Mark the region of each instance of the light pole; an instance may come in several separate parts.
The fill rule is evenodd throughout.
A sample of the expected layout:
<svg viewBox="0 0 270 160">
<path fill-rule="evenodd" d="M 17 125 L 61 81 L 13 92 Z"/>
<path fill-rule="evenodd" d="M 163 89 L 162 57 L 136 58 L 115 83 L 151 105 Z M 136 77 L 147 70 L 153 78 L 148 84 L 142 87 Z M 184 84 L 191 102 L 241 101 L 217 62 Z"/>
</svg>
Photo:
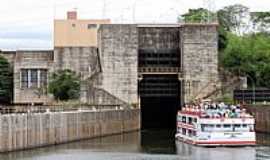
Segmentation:
<svg viewBox="0 0 270 160">
<path fill-rule="evenodd" d="M 246 74 L 247 78 L 248 76 L 249 78 L 252 82 L 253 98 L 253 104 L 257 103 L 256 102 L 255 89 L 256 85 L 255 87 L 255 81 L 254 80 L 250 75 Z"/>
</svg>

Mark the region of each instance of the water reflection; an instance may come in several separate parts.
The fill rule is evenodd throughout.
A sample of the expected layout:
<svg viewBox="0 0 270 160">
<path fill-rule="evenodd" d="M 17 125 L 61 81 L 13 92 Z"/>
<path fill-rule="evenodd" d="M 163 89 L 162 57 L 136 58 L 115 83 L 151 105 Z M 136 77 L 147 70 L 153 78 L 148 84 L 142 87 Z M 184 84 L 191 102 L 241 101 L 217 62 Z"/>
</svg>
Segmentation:
<svg viewBox="0 0 270 160">
<path fill-rule="evenodd" d="M 256 160 L 256 148 L 254 147 L 218 147 L 214 148 L 200 147 L 192 145 L 190 145 L 177 141 L 176 144 L 177 150 L 177 154 L 183 156 L 181 157 L 186 157 L 186 159 L 197 160 Z"/>
<path fill-rule="evenodd" d="M 270 136 L 268 135 L 258 134 L 258 141 L 259 145 L 256 147 L 252 147 L 218 148 L 212 148 L 198 147 L 182 143 L 174 140 L 174 131 L 162 130 L 145 130 L 147 131 L 129 133 L 121 135 L 118 135 L 77 142 L 42 148 L 24 151 L 15 152 L 4 154 L 0 154 L 0 160 L 30 160 L 34 159 L 43 160 L 64 160 L 68 159 L 85 160 L 93 159 L 94 160 L 118 160 L 122 159 L 129 160 L 159 160 L 163 159 L 168 160 L 258 160 L 266 160 L 270 159 Z"/>
</svg>

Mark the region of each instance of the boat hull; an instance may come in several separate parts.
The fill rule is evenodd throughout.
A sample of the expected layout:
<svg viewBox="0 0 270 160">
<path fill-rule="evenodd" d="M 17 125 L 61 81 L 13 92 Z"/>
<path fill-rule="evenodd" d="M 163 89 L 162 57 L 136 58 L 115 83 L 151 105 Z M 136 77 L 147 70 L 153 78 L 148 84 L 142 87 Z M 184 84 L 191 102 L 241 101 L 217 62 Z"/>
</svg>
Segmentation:
<svg viewBox="0 0 270 160">
<path fill-rule="evenodd" d="M 230 140 L 232 139 L 224 140 L 198 140 L 190 139 L 179 136 L 176 135 L 176 140 L 189 144 L 200 146 L 211 147 L 226 146 L 230 147 L 228 146 L 255 146 L 256 144 L 256 140 Z"/>
</svg>

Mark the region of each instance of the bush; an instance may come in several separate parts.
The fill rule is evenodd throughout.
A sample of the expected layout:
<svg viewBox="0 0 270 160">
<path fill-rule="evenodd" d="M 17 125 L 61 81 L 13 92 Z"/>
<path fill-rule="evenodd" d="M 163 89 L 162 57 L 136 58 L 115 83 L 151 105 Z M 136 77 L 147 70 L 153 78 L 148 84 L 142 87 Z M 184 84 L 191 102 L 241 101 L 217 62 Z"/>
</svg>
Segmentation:
<svg viewBox="0 0 270 160">
<path fill-rule="evenodd" d="M 80 96 L 80 79 L 73 71 L 69 70 L 65 69 L 67 70 L 60 70 L 52 74 L 50 78 L 49 87 L 49 93 L 53 94 L 55 99 L 57 100 L 66 101 L 72 99 L 78 99 Z"/>
<path fill-rule="evenodd" d="M 13 80 L 11 68 L 8 62 L 4 57 L 0 56 L 0 103 L 11 103 L 13 91 Z"/>
</svg>

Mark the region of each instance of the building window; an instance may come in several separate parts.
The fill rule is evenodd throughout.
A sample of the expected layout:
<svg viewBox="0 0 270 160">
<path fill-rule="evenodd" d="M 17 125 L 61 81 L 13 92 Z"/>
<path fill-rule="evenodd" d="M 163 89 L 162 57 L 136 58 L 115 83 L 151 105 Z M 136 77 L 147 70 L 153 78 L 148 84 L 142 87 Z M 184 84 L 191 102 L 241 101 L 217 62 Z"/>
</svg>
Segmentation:
<svg viewBox="0 0 270 160">
<path fill-rule="evenodd" d="M 97 25 L 95 24 L 89 24 L 87 25 L 88 29 L 93 29 L 97 28 Z"/>
<path fill-rule="evenodd" d="M 24 69 L 22 69 L 21 72 L 21 88 L 28 88 L 28 70 Z"/>
<path fill-rule="evenodd" d="M 74 29 L 76 26 L 76 24 L 73 23 L 72 26 Z"/>
<path fill-rule="evenodd" d="M 46 87 L 47 85 L 47 70 L 43 70 L 45 69 L 41 70 L 40 71 L 40 87 Z"/>
<path fill-rule="evenodd" d="M 46 87 L 47 85 L 47 70 L 45 69 L 21 69 L 21 87 L 22 89 L 29 88 L 35 88 Z"/>
<path fill-rule="evenodd" d="M 31 81 L 30 86 L 32 88 L 37 88 L 38 86 L 38 70 L 36 69 L 31 69 L 30 71 L 31 75 L 30 79 L 31 77 Z"/>
</svg>

